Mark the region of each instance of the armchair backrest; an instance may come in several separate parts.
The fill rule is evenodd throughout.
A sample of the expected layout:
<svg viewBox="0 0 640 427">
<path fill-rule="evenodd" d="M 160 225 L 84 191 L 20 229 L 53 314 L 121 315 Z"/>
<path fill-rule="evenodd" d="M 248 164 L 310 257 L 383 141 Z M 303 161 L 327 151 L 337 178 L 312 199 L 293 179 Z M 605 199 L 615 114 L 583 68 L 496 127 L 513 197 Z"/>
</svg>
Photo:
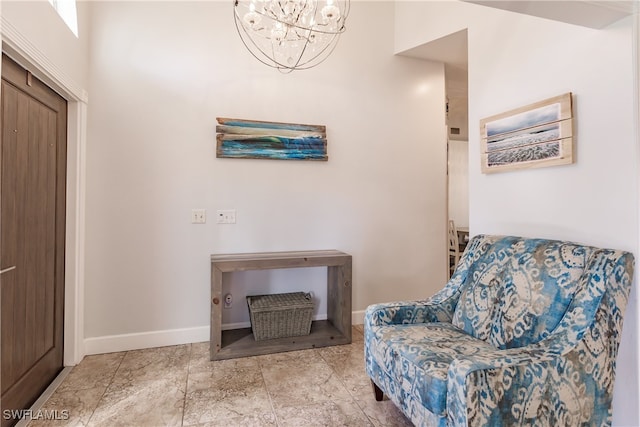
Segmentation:
<svg viewBox="0 0 640 427">
<path fill-rule="evenodd" d="M 587 286 L 594 281 L 584 279 L 584 274 L 598 274 L 591 264 L 599 258 L 593 256 L 598 248 L 561 241 L 504 236 L 491 236 L 482 235 L 474 237 L 461 261 L 461 270 L 467 270 L 459 289 L 460 296 L 454 312 L 452 323 L 471 335 L 489 343 L 499 349 L 514 348 L 536 343 L 549 336 L 560 323 L 580 287 Z M 599 299 L 592 304 L 600 304 Z"/>
</svg>

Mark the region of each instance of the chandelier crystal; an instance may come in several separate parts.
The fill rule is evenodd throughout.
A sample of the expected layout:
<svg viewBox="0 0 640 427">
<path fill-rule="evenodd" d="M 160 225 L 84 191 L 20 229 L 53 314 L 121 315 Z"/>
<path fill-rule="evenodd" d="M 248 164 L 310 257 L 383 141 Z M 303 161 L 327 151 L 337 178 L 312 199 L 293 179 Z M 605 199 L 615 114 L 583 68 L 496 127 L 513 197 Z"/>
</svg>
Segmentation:
<svg viewBox="0 0 640 427">
<path fill-rule="evenodd" d="M 234 15 L 236 28 L 244 44 L 254 57 L 263 63 L 286 73 L 295 70 L 312 68 L 326 59 L 335 48 L 340 36 L 345 30 L 345 22 L 349 12 L 350 0 L 234 0 Z"/>
</svg>

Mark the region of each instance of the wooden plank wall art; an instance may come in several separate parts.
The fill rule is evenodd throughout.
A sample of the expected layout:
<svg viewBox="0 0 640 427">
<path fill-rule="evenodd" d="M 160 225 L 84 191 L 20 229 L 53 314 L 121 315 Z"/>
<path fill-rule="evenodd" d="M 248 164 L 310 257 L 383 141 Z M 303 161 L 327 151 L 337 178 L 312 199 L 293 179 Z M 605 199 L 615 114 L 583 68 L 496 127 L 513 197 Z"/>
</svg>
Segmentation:
<svg viewBox="0 0 640 427">
<path fill-rule="evenodd" d="M 483 173 L 488 173 L 527 168 L 531 168 L 570 164 L 574 161 L 574 150 L 572 126 L 572 93 L 568 93 L 480 120 L 481 136 L 481 168 Z"/>
<path fill-rule="evenodd" d="M 311 160 L 328 161 L 327 150 L 326 127 L 321 125 L 310 125 L 223 118 L 217 118 L 218 125 L 216 129 L 217 135 L 217 143 L 216 158 L 242 158 L 288 160 Z"/>
</svg>

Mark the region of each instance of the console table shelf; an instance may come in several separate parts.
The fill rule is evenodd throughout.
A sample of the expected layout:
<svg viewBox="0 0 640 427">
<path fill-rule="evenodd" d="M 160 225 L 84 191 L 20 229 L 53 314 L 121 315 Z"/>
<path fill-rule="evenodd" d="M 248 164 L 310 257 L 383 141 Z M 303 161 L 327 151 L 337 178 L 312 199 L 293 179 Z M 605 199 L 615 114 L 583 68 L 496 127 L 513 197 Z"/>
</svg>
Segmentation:
<svg viewBox="0 0 640 427">
<path fill-rule="evenodd" d="M 321 251 L 274 252 L 234 254 L 217 254 L 211 256 L 211 327 L 210 356 L 211 360 L 217 360 L 305 349 L 351 343 L 351 331 L 352 261 L 350 255 L 336 250 L 323 250 Z M 222 273 L 251 270 L 315 267 L 327 266 L 327 321 L 313 321 L 310 334 L 306 336 L 283 338 L 260 341 L 255 341 L 250 328 L 222 331 Z"/>
</svg>

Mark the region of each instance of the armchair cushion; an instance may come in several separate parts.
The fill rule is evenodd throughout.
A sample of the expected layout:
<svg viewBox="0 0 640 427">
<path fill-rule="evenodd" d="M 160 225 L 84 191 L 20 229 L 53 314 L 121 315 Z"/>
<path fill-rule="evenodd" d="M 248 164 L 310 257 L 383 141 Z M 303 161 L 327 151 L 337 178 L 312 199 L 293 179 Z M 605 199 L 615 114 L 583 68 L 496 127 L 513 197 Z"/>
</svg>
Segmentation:
<svg viewBox="0 0 640 427">
<path fill-rule="evenodd" d="M 433 413 L 440 415 L 446 415 L 447 385 L 447 376 L 449 367 L 454 360 L 463 356 L 471 356 L 485 353 L 493 349 L 489 344 L 465 333 L 449 323 L 426 323 L 401 327 L 389 326 L 378 328 L 370 339 L 376 342 L 370 347 L 375 349 L 373 356 L 382 371 L 376 376 L 380 382 L 388 378 L 402 378 L 400 393 L 407 393 Z"/>
</svg>

